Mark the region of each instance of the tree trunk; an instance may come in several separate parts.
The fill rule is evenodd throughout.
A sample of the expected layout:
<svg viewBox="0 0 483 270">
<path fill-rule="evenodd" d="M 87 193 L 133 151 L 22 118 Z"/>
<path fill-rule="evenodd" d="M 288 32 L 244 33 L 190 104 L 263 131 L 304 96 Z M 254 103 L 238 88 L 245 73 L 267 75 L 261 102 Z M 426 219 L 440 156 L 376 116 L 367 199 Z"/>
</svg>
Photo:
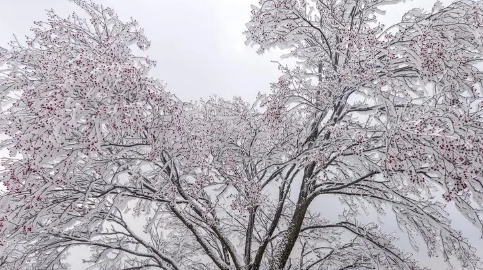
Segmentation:
<svg viewBox="0 0 483 270">
<path fill-rule="evenodd" d="M 302 202 L 299 197 L 300 204 L 298 203 L 295 210 L 291 221 L 289 227 L 284 235 L 278 251 L 272 264 L 269 269 L 272 270 L 282 270 L 285 266 L 298 237 L 301 228 L 308 208 L 309 202 L 305 201 L 305 198 L 302 198 Z"/>
<path fill-rule="evenodd" d="M 317 163 L 313 162 L 304 168 L 304 174 L 295 210 L 288 228 L 287 227 L 287 232 L 283 236 L 281 243 L 280 241 L 279 249 L 276 254 L 273 262 L 269 269 L 272 270 L 283 270 L 285 266 L 298 237 L 308 208 L 313 198 L 308 196 L 312 190 L 310 186 L 311 178 L 313 174 L 316 164 Z M 309 139 L 312 141 L 314 137 Z"/>
</svg>

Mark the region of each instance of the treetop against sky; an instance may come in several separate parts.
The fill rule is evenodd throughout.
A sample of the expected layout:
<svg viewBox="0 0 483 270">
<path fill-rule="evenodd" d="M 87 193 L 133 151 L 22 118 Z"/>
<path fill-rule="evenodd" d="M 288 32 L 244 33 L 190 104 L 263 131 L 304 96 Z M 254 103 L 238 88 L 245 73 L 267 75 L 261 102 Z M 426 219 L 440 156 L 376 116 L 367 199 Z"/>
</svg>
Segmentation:
<svg viewBox="0 0 483 270">
<path fill-rule="evenodd" d="M 389 3 L 404 9 L 403 1 L 371 0 L 342 1 L 264 0 L 252 6 L 245 32 L 246 42 L 260 53 L 273 49 L 283 49 L 295 64 L 278 63 L 279 78 L 250 102 L 241 97 L 227 98 L 209 97 L 193 103 L 175 96 L 168 86 L 149 73 L 158 63 L 143 53 L 152 45 L 135 19 L 121 20 L 113 9 L 90 1 L 74 0 L 81 12 L 62 16 L 50 9 L 45 19 L 35 21 L 30 35 L 0 48 L 2 103 L 0 130 L 8 137 L 1 142 L 10 155 L 2 159 L 0 181 L 5 186 L 0 196 L 0 269 L 221 269 L 226 270 L 335 269 L 423 269 L 425 263 L 415 251 L 424 251 L 427 257 L 439 256 L 456 269 L 483 269 L 472 243 L 450 222 L 455 213 L 468 220 L 482 233 L 481 213 L 483 198 L 482 73 L 477 65 L 483 57 L 483 1 L 460 0 L 444 6 L 438 2 L 431 10 L 412 9 L 393 25 L 384 25 L 379 14 Z M 387 222 L 398 229 L 397 236 L 386 227 Z M 83 262 L 74 262 L 81 248 Z"/>
</svg>

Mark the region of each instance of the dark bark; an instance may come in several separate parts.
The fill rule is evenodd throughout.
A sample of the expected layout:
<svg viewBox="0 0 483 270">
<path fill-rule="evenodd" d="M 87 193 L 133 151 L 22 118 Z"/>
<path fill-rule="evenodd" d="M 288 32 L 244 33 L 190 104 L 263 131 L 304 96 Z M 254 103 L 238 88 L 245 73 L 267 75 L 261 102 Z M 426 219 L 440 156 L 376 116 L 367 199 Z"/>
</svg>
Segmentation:
<svg viewBox="0 0 483 270">
<path fill-rule="evenodd" d="M 317 163 L 313 162 L 307 166 L 304 171 L 304 176 L 302 180 L 301 187 L 297 202 L 296 207 L 291 220 L 289 227 L 284 235 L 280 244 L 281 246 L 279 252 L 275 255 L 277 256 L 271 265 L 270 270 L 279 270 L 284 268 L 289 258 L 293 248 L 297 240 L 305 218 L 305 215 L 311 202 L 313 197 L 309 196 L 311 193 L 311 180 L 316 164 Z"/>
<path fill-rule="evenodd" d="M 284 268 L 289 258 L 293 248 L 297 240 L 310 202 L 306 201 L 304 197 L 302 204 L 297 204 L 296 208 L 293 215 L 288 229 L 282 240 L 282 246 L 280 251 L 271 266 L 269 270 L 279 270 Z"/>
<path fill-rule="evenodd" d="M 250 209 L 249 216 L 249 220 L 246 234 L 245 245 L 245 249 L 244 256 L 245 264 L 247 265 L 250 263 L 251 259 L 251 246 L 255 222 L 255 218 L 257 207 L 253 207 L 255 208 Z"/>
</svg>

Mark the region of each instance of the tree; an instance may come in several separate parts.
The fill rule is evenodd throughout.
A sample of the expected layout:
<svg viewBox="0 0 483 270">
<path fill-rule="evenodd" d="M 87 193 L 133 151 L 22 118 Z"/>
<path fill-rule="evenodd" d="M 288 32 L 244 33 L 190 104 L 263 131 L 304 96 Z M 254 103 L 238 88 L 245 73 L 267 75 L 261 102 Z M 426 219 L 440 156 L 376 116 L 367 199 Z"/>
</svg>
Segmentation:
<svg viewBox="0 0 483 270">
<path fill-rule="evenodd" d="M 467 269 L 483 269 L 479 259 L 466 239 L 452 227 L 445 206 L 451 203 L 476 226 L 482 229 L 483 173 L 482 101 L 481 72 L 475 65 L 483 58 L 483 5 L 480 1 L 460 0 L 446 7 L 437 4 L 429 14 L 418 9 L 409 11 L 398 24 L 387 27 L 379 23 L 376 15 L 384 4 L 398 4 L 401 0 L 306 0 L 260 0 L 260 7 L 253 7 L 251 20 L 247 25 L 248 43 L 258 45 L 260 52 L 276 47 L 290 49 L 289 55 L 300 61 L 295 69 L 280 65 L 282 75 L 269 94 L 261 94 L 253 105 L 235 97 L 232 101 L 213 98 L 195 103 L 182 102 L 165 90 L 164 85 L 146 74 L 155 62 L 145 57 L 135 57 L 129 46 L 134 42 L 143 50 L 150 45 L 135 21 L 121 22 L 111 9 L 81 0 L 74 0 L 90 16 L 90 23 L 74 13 L 64 20 L 49 10 L 47 22 L 38 22 L 25 46 L 16 40 L 0 52 L 0 60 L 7 65 L 0 78 L 4 108 L 1 128 L 10 138 L 2 143 L 11 153 L 2 162 L 1 182 L 7 187 L 1 196 L 0 225 L 2 239 L 0 269 L 69 269 L 68 256 L 76 247 L 89 247 L 88 269 L 221 269 L 226 270 L 331 269 L 420 269 L 410 254 L 395 246 L 393 236 L 385 232 L 377 222 L 363 222 L 359 216 L 365 209 L 382 215 L 390 210 L 415 249 L 423 243 L 430 256 L 442 255 L 447 260 L 455 258 Z M 335 196 L 341 200 L 340 220 L 328 220 L 312 207 L 329 196 Z"/>
</svg>

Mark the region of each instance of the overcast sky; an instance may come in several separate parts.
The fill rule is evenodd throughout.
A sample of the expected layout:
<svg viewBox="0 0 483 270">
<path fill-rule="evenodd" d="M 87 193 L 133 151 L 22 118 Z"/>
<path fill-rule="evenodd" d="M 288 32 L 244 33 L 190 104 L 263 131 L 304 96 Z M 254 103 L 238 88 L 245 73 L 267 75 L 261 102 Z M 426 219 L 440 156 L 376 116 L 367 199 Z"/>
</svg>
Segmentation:
<svg viewBox="0 0 483 270">
<path fill-rule="evenodd" d="M 278 74 L 277 66 L 270 60 L 278 60 L 279 52 L 270 52 L 262 56 L 256 54 L 255 50 L 244 45 L 245 38 L 242 33 L 250 15 L 250 4 L 257 4 L 257 0 L 139 0 L 135 1 L 121 0 L 97 0 L 98 3 L 112 7 L 124 21 L 131 16 L 138 21 L 153 44 L 147 54 L 158 62 L 158 66 L 153 70 L 152 75 L 168 83 L 168 90 L 184 100 L 195 100 L 215 94 L 227 98 L 237 95 L 252 101 L 257 93 L 268 91 L 270 82 L 276 81 Z M 33 21 L 45 19 L 45 10 L 52 7 L 59 15 L 67 15 L 78 8 L 68 0 L 0 0 L 0 46 L 5 46 L 14 33 L 21 37 L 28 33 Z M 397 21 L 409 8 L 418 7 L 431 8 L 435 0 L 412 0 L 396 7 L 388 6 L 385 21 L 389 23 Z M 460 229 L 464 229 L 468 236 L 473 237 L 475 245 L 483 247 L 475 229 L 466 229 L 467 224 L 458 217 L 454 223 Z M 433 269 L 439 269 L 439 265 L 424 259 L 424 254 L 416 255 Z M 443 1 L 446 5 L 450 0 Z M 483 248 L 479 249 L 483 255 Z"/>
<path fill-rule="evenodd" d="M 250 4 L 256 4 L 258 0 L 139 0 L 135 1 L 121 0 L 97 0 L 98 3 L 114 8 L 121 18 L 126 20 L 132 17 L 138 21 L 153 44 L 147 54 L 159 62 L 152 74 L 168 84 L 169 90 L 184 100 L 195 100 L 215 94 L 219 96 L 229 98 L 236 95 L 252 100 L 259 91 L 267 91 L 270 82 L 275 81 L 278 75 L 277 66 L 270 60 L 278 60 L 278 52 L 271 52 L 262 56 L 258 55 L 254 49 L 245 46 L 243 32 L 250 16 Z M 78 8 L 69 0 L 0 0 L 0 45 L 6 44 L 14 33 L 21 37 L 28 33 L 34 20 L 41 20 L 45 18 L 45 9 L 52 8 L 61 15 L 67 15 Z M 387 21 L 396 21 L 404 12 L 400 5 L 396 8 L 388 7 L 389 11 L 386 17 Z M 413 0 L 404 4 L 409 8 L 417 6 L 431 7 L 435 0 Z"/>
</svg>

